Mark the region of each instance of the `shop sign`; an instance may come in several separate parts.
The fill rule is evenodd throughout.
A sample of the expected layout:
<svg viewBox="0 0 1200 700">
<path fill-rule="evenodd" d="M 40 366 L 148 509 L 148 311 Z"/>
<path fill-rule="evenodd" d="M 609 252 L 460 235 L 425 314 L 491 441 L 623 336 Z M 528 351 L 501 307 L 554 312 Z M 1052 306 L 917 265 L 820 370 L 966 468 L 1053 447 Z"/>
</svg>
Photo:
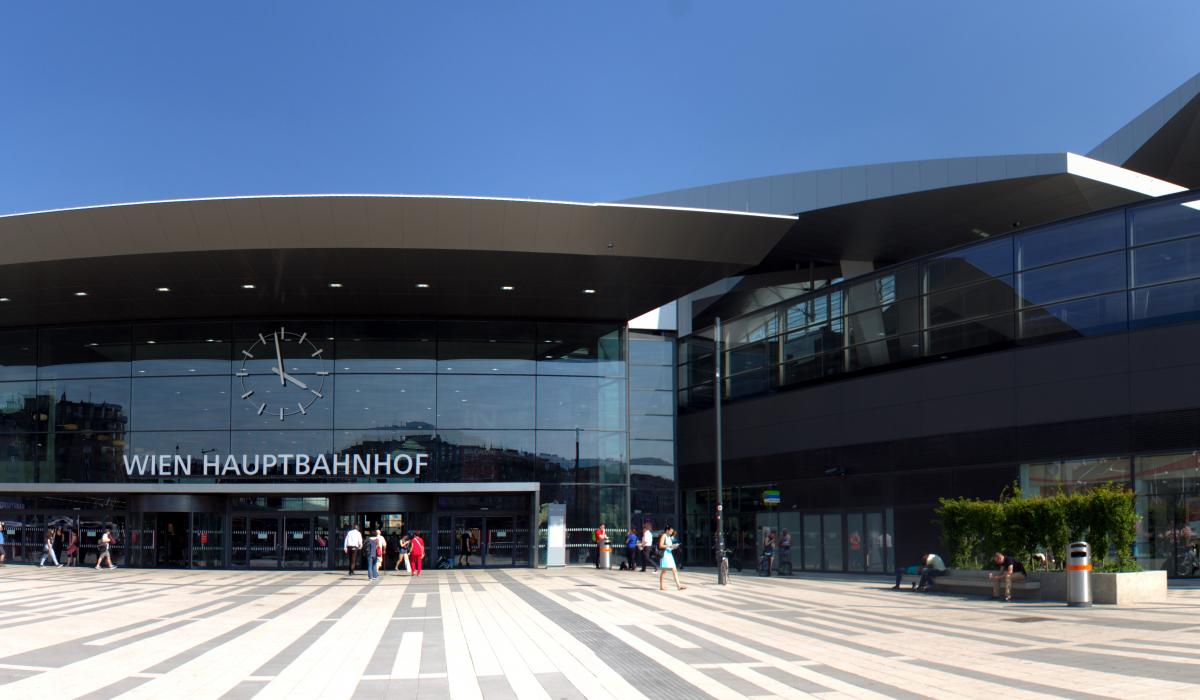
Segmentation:
<svg viewBox="0 0 1200 700">
<path fill-rule="evenodd" d="M 203 455 L 202 460 L 194 460 L 192 455 L 123 455 L 125 469 L 128 477 L 187 477 L 191 476 L 216 477 L 306 477 L 363 476 L 376 477 L 399 476 L 420 476 L 423 468 L 429 467 L 429 454 L 425 452 L 410 453 L 403 452 L 371 455 L 335 455 L 331 457 L 321 454 L 314 456 L 301 454 L 229 455 L 223 458 L 218 455 Z"/>
<path fill-rule="evenodd" d="M 771 506 L 775 506 L 779 505 L 781 501 L 780 492 L 777 490 L 764 490 L 762 496 L 762 501 L 764 505 Z"/>
</svg>

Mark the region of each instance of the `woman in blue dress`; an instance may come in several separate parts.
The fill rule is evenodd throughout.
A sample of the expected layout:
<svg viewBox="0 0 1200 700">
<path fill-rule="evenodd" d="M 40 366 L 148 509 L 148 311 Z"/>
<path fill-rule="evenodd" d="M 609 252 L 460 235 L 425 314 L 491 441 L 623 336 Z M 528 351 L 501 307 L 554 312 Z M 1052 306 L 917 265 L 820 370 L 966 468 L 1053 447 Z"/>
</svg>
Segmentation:
<svg viewBox="0 0 1200 700">
<path fill-rule="evenodd" d="M 670 570 L 673 576 L 674 581 L 678 589 L 682 590 L 687 587 L 680 585 L 676 566 L 672 552 L 678 546 L 674 540 L 675 529 L 672 526 L 668 525 L 660 536 L 658 544 L 658 548 L 661 553 L 661 557 L 659 565 L 660 575 L 660 590 L 665 590 L 663 584 L 666 571 Z"/>
</svg>

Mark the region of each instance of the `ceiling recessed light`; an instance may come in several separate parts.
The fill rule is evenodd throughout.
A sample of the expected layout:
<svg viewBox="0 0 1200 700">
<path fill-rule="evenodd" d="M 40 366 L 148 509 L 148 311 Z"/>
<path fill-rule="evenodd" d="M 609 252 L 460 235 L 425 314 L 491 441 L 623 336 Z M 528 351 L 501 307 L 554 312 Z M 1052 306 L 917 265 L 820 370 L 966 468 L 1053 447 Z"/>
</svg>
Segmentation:
<svg viewBox="0 0 1200 700">
<path fill-rule="evenodd" d="M 418 283 L 414 286 L 421 289 L 429 288 L 431 286 L 427 283 Z"/>
<path fill-rule="evenodd" d="M 253 284 L 243 284 L 242 287 L 244 289 L 255 289 L 255 285 Z"/>
<path fill-rule="evenodd" d="M 147 344 L 156 344 L 156 341 L 154 340 L 146 340 Z"/>
<path fill-rule="evenodd" d="M 502 287 L 501 285 L 501 290 L 506 291 L 511 291 L 515 288 L 514 287 L 510 285 L 503 285 Z"/>
<path fill-rule="evenodd" d="M 331 288 L 341 288 L 343 287 L 342 283 L 332 282 L 327 285 Z"/>
<path fill-rule="evenodd" d="M 7 297 L 0 297 L 0 302 L 7 302 L 11 301 L 11 299 Z"/>
<path fill-rule="evenodd" d="M 83 297 L 88 296 L 88 293 L 84 291 L 79 291 L 74 293 L 75 296 L 79 297 Z"/>
<path fill-rule="evenodd" d="M 171 291 L 169 287 L 162 286 L 164 287 L 158 287 L 157 286 L 156 291 L 161 292 L 167 292 Z"/>
<path fill-rule="evenodd" d="M 584 288 L 583 293 L 588 294 L 592 294 L 596 293 L 596 289 L 585 289 Z"/>
</svg>

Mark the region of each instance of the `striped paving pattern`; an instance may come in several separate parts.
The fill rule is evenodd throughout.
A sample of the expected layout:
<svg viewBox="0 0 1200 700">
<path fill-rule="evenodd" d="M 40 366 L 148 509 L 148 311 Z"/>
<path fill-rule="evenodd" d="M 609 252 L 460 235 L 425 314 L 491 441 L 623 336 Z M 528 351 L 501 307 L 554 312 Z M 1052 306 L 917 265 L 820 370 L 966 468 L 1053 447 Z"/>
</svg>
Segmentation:
<svg viewBox="0 0 1200 700">
<path fill-rule="evenodd" d="M 1200 696 L 1200 589 L 1172 591 L 1167 603 L 1134 607 L 1075 609 L 1048 603 L 1002 604 L 968 598 L 894 592 L 877 579 L 823 577 L 786 580 L 736 576 L 728 588 L 717 588 L 710 573 L 684 573 L 685 591 L 657 591 L 657 575 L 579 568 L 556 570 L 427 571 L 420 579 L 386 574 L 378 584 L 336 573 L 44 569 L 11 566 L 0 569 L 0 698 L 411 698 L 809 698 L 959 698 L 1001 693 L 1007 697 L 1119 698 Z"/>
</svg>

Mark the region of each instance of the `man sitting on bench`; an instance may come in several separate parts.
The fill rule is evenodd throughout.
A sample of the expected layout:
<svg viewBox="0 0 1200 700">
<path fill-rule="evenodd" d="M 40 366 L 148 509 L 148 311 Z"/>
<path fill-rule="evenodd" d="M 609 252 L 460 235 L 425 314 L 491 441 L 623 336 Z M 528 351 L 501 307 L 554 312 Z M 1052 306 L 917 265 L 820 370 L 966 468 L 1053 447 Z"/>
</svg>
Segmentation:
<svg viewBox="0 0 1200 700">
<path fill-rule="evenodd" d="M 993 557 L 993 562 L 998 566 L 999 571 L 995 573 L 989 573 L 989 578 L 992 582 L 992 599 L 998 598 L 1001 580 L 1004 584 L 1004 601 L 1011 601 L 1011 588 L 1013 580 L 1025 581 L 1026 571 L 1022 563 L 1011 557 L 997 551 Z"/>
<path fill-rule="evenodd" d="M 899 589 L 902 577 L 905 573 L 920 574 L 920 579 L 916 587 L 923 592 L 928 592 L 933 584 L 933 578 L 947 574 L 947 568 L 940 556 L 932 553 L 926 553 L 921 556 L 919 564 L 915 567 L 908 567 L 915 570 L 910 572 L 899 568 L 896 575 L 896 583 L 892 589 Z"/>
</svg>

